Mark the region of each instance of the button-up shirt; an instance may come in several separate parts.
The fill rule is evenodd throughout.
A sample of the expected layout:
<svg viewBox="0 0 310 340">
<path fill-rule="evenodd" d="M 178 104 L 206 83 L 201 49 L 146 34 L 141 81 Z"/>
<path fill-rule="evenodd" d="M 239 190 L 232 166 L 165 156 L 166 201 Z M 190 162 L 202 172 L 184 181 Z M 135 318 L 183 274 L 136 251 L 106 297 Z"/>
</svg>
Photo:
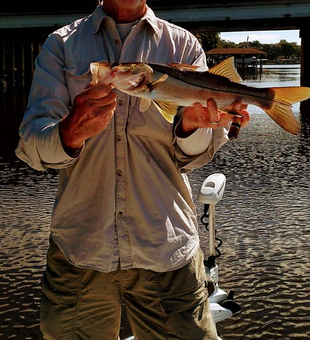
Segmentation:
<svg viewBox="0 0 310 340">
<path fill-rule="evenodd" d="M 189 183 L 185 173 L 210 161 L 215 153 L 227 139 L 225 129 L 213 130 L 211 141 L 200 155 L 187 156 L 177 144 L 173 125 L 166 121 L 153 105 L 144 114 L 139 111 L 139 99 L 117 91 L 117 107 L 113 118 L 106 129 L 99 134 L 87 140 L 79 157 L 72 158 L 64 151 L 59 135 L 59 120 L 69 113 L 75 96 L 91 82 L 90 63 L 95 61 L 168 63 L 177 62 L 205 66 L 205 54 L 195 37 L 187 31 L 156 17 L 149 7 L 145 16 L 132 29 L 123 44 L 114 21 L 103 12 L 102 7 L 98 6 L 92 15 L 79 20 L 56 31 L 48 37 L 37 60 L 28 106 L 20 128 L 21 138 L 15 154 L 34 168 L 40 170 L 51 168 L 59 169 L 59 185 L 52 215 L 51 232 L 53 238 L 68 260 L 77 266 L 107 272 L 117 269 L 119 263 L 122 269 L 141 268 L 162 272 L 179 268 L 189 262 L 199 245 L 195 207 L 191 195 Z"/>
</svg>

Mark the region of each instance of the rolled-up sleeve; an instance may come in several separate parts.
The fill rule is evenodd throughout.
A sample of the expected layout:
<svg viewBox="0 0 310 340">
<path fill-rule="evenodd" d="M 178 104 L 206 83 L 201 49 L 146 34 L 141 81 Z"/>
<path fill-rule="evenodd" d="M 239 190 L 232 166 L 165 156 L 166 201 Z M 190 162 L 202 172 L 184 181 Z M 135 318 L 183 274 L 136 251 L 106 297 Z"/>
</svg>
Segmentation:
<svg viewBox="0 0 310 340">
<path fill-rule="evenodd" d="M 58 126 L 60 121 L 69 111 L 70 101 L 64 73 L 64 61 L 62 43 L 62 39 L 56 35 L 51 35 L 46 41 L 42 48 L 42 50 L 36 60 L 35 70 L 27 108 L 19 130 L 20 140 L 16 150 L 16 155 L 30 166 L 38 170 L 44 170 L 49 167 L 56 168 L 61 168 L 66 167 L 75 161 L 75 159 L 66 154 L 64 150 L 60 139 Z"/>
<path fill-rule="evenodd" d="M 184 152 L 178 143 L 178 137 L 174 133 L 174 143 L 173 143 L 176 156 L 179 168 L 181 172 L 187 172 L 197 168 L 199 168 L 208 163 L 212 160 L 217 151 L 229 140 L 228 135 L 228 130 L 229 126 L 226 127 L 224 127 L 217 129 L 212 129 L 211 133 L 212 135 L 210 139 L 208 145 L 201 149 L 205 151 L 199 154 L 190 155 Z M 177 121 L 174 132 L 177 128 L 177 127 L 180 122 L 180 116 L 176 119 Z"/>
<path fill-rule="evenodd" d="M 179 137 L 177 135 L 177 143 L 183 151 L 186 154 L 191 156 L 199 154 L 204 152 L 207 148 L 211 140 L 212 136 L 212 130 L 209 128 L 199 128 L 189 136 L 185 138 Z"/>
</svg>

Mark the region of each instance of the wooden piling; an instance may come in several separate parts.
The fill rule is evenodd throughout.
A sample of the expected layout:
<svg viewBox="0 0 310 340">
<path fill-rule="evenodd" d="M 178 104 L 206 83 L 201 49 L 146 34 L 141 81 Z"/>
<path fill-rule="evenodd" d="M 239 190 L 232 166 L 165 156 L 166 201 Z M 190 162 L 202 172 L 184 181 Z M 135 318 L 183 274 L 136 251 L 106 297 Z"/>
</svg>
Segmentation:
<svg viewBox="0 0 310 340">
<path fill-rule="evenodd" d="M 310 36 L 309 27 L 302 26 L 300 30 L 301 46 L 301 71 L 300 82 L 301 86 L 305 86 L 310 87 L 310 61 L 309 63 L 310 57 Z M 300 107 L 301 113 L 301 120 L 304 122 L 310 123 L 310 99 L 306 100 L 307 101 L 302 102 Z"/>
</svg>

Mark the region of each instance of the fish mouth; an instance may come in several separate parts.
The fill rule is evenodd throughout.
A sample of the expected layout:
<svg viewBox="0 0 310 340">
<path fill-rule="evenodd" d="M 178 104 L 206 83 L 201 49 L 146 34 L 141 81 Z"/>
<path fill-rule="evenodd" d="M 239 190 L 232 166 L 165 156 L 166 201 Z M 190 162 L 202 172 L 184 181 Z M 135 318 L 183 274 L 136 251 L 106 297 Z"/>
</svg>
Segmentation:
<svg viewBox="0 0 310 340">
<path fill-rule="evenodd" d="M 127 89 L 128 90 L 133 91 L 137 93 L 138 92 L 145 91 L 143 90 L 148 89 L 148 83 L 147 78 L 145 74 L 144 74 L 142 75 L 141 75 L 140 79 L 138 79 L 135 81 L 130 81 L 128 82 L 129 86 Z"/>
<path fill-rule="evenodd" d="M 141 79 L 135 87 L 135 89 L 138 89 L 145 86 L 146 84 L 146 76 L 143 74 Z"/>
<path fill-rule="evenodd" d="M 113 73 L 113 84 L 114 86 L 127 91 L 140 91 L 146 88 L 147 86 L 148 81 L 150 77 L 145 73 L 147 72 L 141 72 L 135 73 L 130 70 L 126 69 L 116 69 L 112 71 Z"/>
</svg>

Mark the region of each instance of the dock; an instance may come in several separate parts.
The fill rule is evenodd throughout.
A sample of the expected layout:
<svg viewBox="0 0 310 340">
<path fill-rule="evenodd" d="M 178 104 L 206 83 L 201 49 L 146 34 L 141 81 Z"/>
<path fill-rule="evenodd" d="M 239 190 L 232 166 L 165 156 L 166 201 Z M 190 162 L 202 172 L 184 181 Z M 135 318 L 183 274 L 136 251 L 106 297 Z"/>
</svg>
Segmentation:
<svg viewBox="0 0 310 340">
<path fill-rule="evenodd" d="M 209 68 L 217 64 L 227 58 L 233 56 L 234 58 L 236 68 L 243 79 L 254 79 L 261 78 L 263 65 L 263 60 L 262 56 L 267 53 L 254 48 L 216 48 L 218 49 L 213 49 L 206 52 L 208 65 Z"/>
</svg>

